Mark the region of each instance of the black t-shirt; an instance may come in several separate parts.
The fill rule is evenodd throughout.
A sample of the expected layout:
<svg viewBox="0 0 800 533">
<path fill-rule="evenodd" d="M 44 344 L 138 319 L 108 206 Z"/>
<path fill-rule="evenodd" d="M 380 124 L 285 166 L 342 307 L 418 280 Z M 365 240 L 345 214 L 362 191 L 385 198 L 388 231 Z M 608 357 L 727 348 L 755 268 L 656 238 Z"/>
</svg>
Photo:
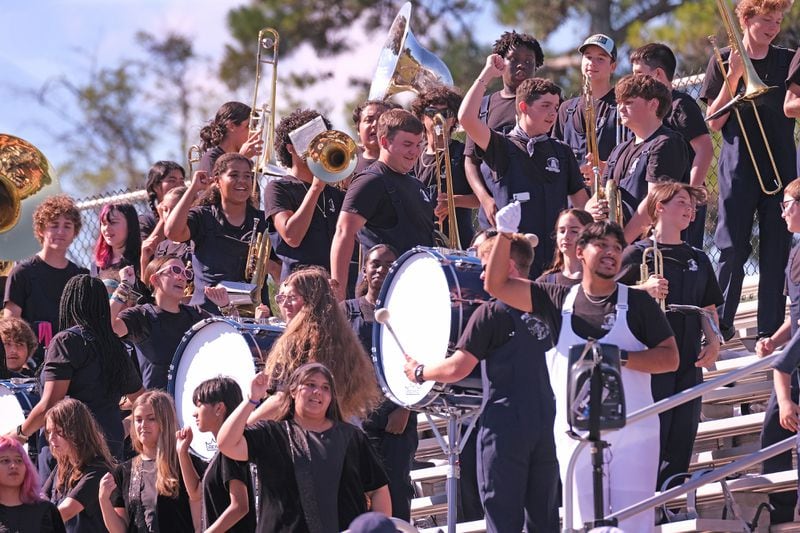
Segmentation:
<svg viewBox="0 0 800 533">
<path fill-rule="evenodd" d="M 581 283 L 582 279 L 580 278 L 575 278 L 575 279 L 564 276 L 563 272 L 559 271 L 560 272 L 546 272 L 537 278 L 536 281 L 546 283 L 551 283 L 570 287 Z"/>
<path fill-rule="evenodd" d="M 244 278 L 249 246 L 254 229 L 261 234 L 267 229 L 266 217 L 263 212 L 251 206 L 247 207 L 245 217 L 241 226 L 234 226 L 228 222 L 222 210 L 216 206 L 201 206 L 190 209 L 187 221 L 190 232 L 190 237 L 194 242 L 194 259 L 199 265 L 199 272 L 195 272 L 195 292 L 202 291 L 205 287 L 214 286 L 222 281 L 241 282 L 250 282 Z M 262 302 L 269 302 L 268 286 L 265 282 L 262 292 Z"/>
<path fill-rule="evenodd" d="M 78 266 L 69 260 L 67 267 L 61 269 L 52 267 L 35 254 L 30 258 L 20 262 L 13 268 L 7 281 L 4 302 L 12 302 L 22 309 L 21 318 L 27 321 L 37 331 L 35 324 L 39 322 L 48 322 L 52 325 L 53 333 L 58 331 L 58 316 L 60 299 L 67 281 L 77 275 L 90 273 L 87 269 Z"/>
<path fill-rule="evenodd" d="M 157 224 L 158 220 L 155 214 L 152 210 L 148 210 L 138 216 L 140 231 L 141 240 L 143 241 L 147 239 L 151 234 Z"/>
<path fill-rule="evenodd" d="M 586 156 L 585 127 L 585 103 L 582 95 L 565 101 L 559 107 L 557 119 L 553 127 L 552 136 L 567 143 L 572 149 L 579 162 L 583 162 Z M 605 161 L 617 143 L 617 131 L 618 123 L 615 92 L 613 87 L 604 95 L 594 98 L 598 149 L 600 160 Z"/>
<path fill-rule="evenodd" d="M 690 144 L 691 141 L 702 135 L 709 133 L 703 114 L 696 102 L 695 99 L 686 93 L 672 89 L 672 102 L 670 110 L 663 120 L 663 124 L 681 135 L 687 143 L 688 157 L 691 168 L 691 163 L 694 159 L 695 153 Z"/>
<path fill-rule="evenodd" d="M 226 152 L 219 146 L 214 146 L 203 153 L 199 162 L 195 170 L 198 171 L 205 171 L 210 177 L 212 174 L 213 168 L 218 158 Z M 192 176 L 188 176 L 189 179 L 192 179 Z"/>
<path fill-rule="evenodd" d="M 43 486 L 43 492 L 53 504 L 58 505 L 67 498 L 71 498 L 81 504 L 85 508 L 74 517 L 66 522 L 65 526 L 68 533 L 88 533 L 95 532 L 102 533 L 106 531 L 99 503 L 98 495 L 100 480 L 109 470 L 101 461 L 87 467 L 85 473 L 72 488 L 57 487 L 58 471 L 57 465 Z"/>
<path fill-rule="evenodd" d="M 241 481 L 247 487 L 249 507 L 247 515 L 234 525 L 229 531 L 244 533 L 252 533 L 256 528 L 256 511 L 252 488 L 252 482 L 248 463 L 235 461 L 218 452 L 209 463 L 202 480 L 202 484 L 204 503 L 204 527 L 209 527 L 218 519 L 231 503 L 230 494 L 230 482 L 234 480 Z"/>
<path fill-rule="evenodd" d="M 766 85 L 777 87 L 756 99 L 757 109 L 776 164 L 785 186 L 788 176 L 794 176 L 796 157 L 794 138 L 795 119 L 784 116 L 783 107 L 786 91 L 785 86 L 794 52 L 788 49 L 770 45 L 767 56 L 761 59 L 750 59 L 757 74 Z M 730 180 L 733 176 L 747 183 L 757 183 L 751 158 L 741 139 L 742 135 L 738 120 L 732 113 L 722 128 L 723 143 L 719 158 L 720 179 Z M 739 112 L 761 173 L 768 188 L 772 188 L 771 179 L 774 175 L 751 104 L 739 105 Z M 721 90 L 727 90 L 718 64 L 713 55 L 709 61 L 699 99 L 707 103 L 713 101 Z M 723 60 L 727 60 L 731 49 L 726 48 L 721 51 Z M 742 90 L 744 82 L 740 81 L 738 91 Z"/>
<path fill-rule="evenodd" d="M 47 500 L 35 503 L 12 506 L 6 506 L 0 503 L 0 532 L 5 533 L 66 533 L 64 525 L 56 506 Z"/>
<path fill-rule="evenodd" d="M 628 327 L 635 338 L 651 349 L 674 335 L 665 316 L 656 303 L 646 292 L 629 288 L 627 319 Z M 588 301 L 581 286 L 575 299 L 572 316 L 572 329 L 579 336 L 585 339 L 591 338 L 600 339 L 609 332 L 615 320 L 618 289 L 608 298 L 598 304 Z M 531 286 L 531 299 L 535 314 L 547 323 L 556 343 L 560 333 L 562 317 L 561 311 L 566 297 L 572 287 L 535 282 Z"/>
<path fill-rule="evenodd" d="M 194 530 L 188 494 L 179 470 L 179 492 L 177 498 L 172 498 L 158 494 L 155 486 L 156 478 L 156 468 L 155 461 L 149 460 L 141 460 L 141 491 L 140 496 L 144 511 L 145 521 L 152 521 L 157 531 L 164 533 L 192 533 Z M 139 533 L 133 511 L 130 502 L 130 490 L 131 476 L 133 464 L 139 460 L 138 456 L 118 466 L 112 472 L 117 487 L 112 493 L 110 498 L 113 506 L 117 508 L 125 508 L 128 512 L 129 523 L 127 529 L 128 533 Z M 194 468 L 201 476 L 204 471 L 205 464 L 202 460 L 194 456 L 190 455 Z"/>
<path fill-rule="evenodd" d="M 337 220 L 345 195 L 340 189 L 327 185 L 318 197 L 309 227 L 299 246 L 293 247 L 284 242 L 277 230 L 271 234 L 275 251 L 284 262 L 285 275 L 290 272 L 289 263 L 306 266 L 317 265 L 330 270 L 330 250 L 336 228 Z M 277 214 L 284 211 L 296 212 L 300 207 L 310 187 L 293 176 L 287 176 L 269 182 L 265 192 L 266 217 L 273 217 Z"/>
<path fill-rule="evenodd" d="M 483 98 L 488 98 L 488 108 L 482 104 L 481 111 L 485 111 L 485 116 L 481 118 L 487 125 L 491 129 L 502 132 L 510 131 L 516 123 L 516 97 L 503 97 L 499 90 Z M 479 163 L 481 159 L 480 154 L 476 154 L 476 147 L 474 141 L 467 135 L 465 146 L 465 156 L 471 158 L 474 162 Z"/>
<path fill-rule="evenodd" d="M 478 307 L 471 315 L 467 326 L 457 343 L 457 348 L 467 351 L 480 361 L 486 359 L 493 351 L 507 343 L 515 330 L 514 320 L 505 309 L 499 308 L 498 301 L 489 301 Z"/>
<path fill-rule="evenodd" d="M 257 464 L 261 494 L 257 531 L 265 533 L 292 532 L 302 533 L 308 531 L 301 504 L 301 497 L 296 478 L 287 426 L 288 421 L 269 421 L 258 423 L 245 429 L 244 436 L 247 441 L 249 460 Z M 327 487 L 331 491 L 336 491 L 338 495 L 338 524 L 322 524 L 329 532 L 345 530 L 353 519 L 366 511 L 365 493 L 375 490 L 387 484 L 387 479 L 380 462 L 371 448 L 364 433 L 359 429 L 349 424 L 339 422 L 324 433 L 333 432 L 338 433 L 337 439 L 343 438 L 345 445 L 336 448 L 345 450 L 338 487 Z M 315 465 L 314 468 L 325 468 L 328 463 L 342 459 L 331 457 L 322 465 Z"/>
<path fill-rule="evenodd" d="M 178 346 L 185 333 L 197 322 L 211 316 L 208 312 L 195 306 L 180 305 L 178 313 L 168 312 L 153 304 L 143 304 L 120 311 L 119 317 L 126 325 L 128 332 L 124 339 L 134 343 L 138 349 L 138 358 L 143 384 L 146 389 L 166 389 L 167 385 L 169 368 Z"/>
<path fill-rule="evenodd" d="M 122 383 L 113 388 L 104 375 L 100 358 L 110 356 L 98 352 L 91 332 L 79 327 L 74 327 L 56 334 L 46 352 L 43 370 L 44 381 L 70 381 L 67 393 L 69 397 L 82 401 L 90 410 L 103 430 L 115 456 L 120 452 L 123 438 L 123 429 L 119 404 L 121 396 L 138 391 L 143 385 L 132 361 L 127 357 L 123 358 L 126 364 Z"/>
</svg>

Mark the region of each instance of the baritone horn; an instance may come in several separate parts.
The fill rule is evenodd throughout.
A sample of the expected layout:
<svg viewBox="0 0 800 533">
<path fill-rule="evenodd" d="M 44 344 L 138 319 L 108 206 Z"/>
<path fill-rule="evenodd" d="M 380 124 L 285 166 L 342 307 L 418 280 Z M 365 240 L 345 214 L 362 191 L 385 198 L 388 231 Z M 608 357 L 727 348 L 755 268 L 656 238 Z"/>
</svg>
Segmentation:
<svg viewBox="0 0 800 533">
<path fill-rule="evenodd" d="M 437 191 L 439 195 L 446 191 L 447 199 L 447 242 L 450 249 L 458 250 L 462 249 L 458 230 L 453 185 L 452 171 L 449 148 L 450 133 L 447 127 L 447 119 L 439 112 L 433 117 L 434 131 L 434 144 L 435 163 Z M 445 229 L 443 219 L 438 222 L 440 231 L 444 233 Z M 440 141 L 443 146 L 438 146 Z"/>
<path fill-rule="evenodd" d="M 453 77 L 443 61 L 419 44 L 410 29 L 411 3 L 406 1 L 396 16 L 390 28 L 389 33 L 380 54 L 369 92 L 369 99 L 383 99 L 401 92 L 412 91 L 419 94 L 430 88 L 440 85 L 453 86 Z"/>
<path fill-rule="evenodd" d="M 307 165 L 314 176 L 327 183 L 331 184 L 340 182 L 350 177 L 354 173 L 358 160 L 358 149 L 356 143 L 350 136 L 343 132 L 335 130 L 327 130 L 318 134 L 310 141 L 306 156 Z"/>
<path fill-rule="evenodd" d="M 744 92 L 737 95 L 737 88 L 732 86 L 726 76 L 725 61 L 722 57 L 715 35 L 708 37 L 731 99 L 727 104 L 708 116 L 706 120 L 713 120 L 732 110 L 736 117 L 744 141 L 762 191 L 766 195 L 778 194 L 783 188 L 783 183 L 768 140 L 755 100 L 760 96 L 774 88 L 768 86 L 761 80 L 745 50 L 740 33 L 726 0 L 717 0 L 717 6 L 728 36 L 731 54 L 736 51 L 740 57 L 743 64 L 743 74 Z M 773 174 L 771 188 L 768 188 L 759 166 L 752 147 L 750 136 L 747 132 L 738 105 L 747 103 L 751 105 L 760 135 L 765 147 Z"/>
</svg>

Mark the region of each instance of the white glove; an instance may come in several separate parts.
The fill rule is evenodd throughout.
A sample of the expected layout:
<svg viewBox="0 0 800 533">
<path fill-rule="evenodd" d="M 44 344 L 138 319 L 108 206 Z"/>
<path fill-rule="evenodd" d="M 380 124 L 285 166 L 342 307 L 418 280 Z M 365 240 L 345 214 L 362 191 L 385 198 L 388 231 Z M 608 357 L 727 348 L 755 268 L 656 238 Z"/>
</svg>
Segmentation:
<svg viewBox="0 0 800 533">
<path fill-rule="evenodd" d="M 514 233 L 518 232 L 521 216 L 521 205 L 518 200 L 513 202 L 500 209 L 495 216 L 497 231 L 501 233 Z"/>
</svg>

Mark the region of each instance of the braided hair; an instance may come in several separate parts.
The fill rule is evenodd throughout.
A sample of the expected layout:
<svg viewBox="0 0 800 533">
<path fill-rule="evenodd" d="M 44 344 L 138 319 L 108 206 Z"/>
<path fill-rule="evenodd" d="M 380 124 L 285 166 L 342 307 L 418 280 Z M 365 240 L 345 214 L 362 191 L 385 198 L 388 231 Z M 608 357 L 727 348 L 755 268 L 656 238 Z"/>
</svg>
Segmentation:
<svg viewBox="0 0 800 533">
<path fill-rule="evenodd" d="M 126 372 L 128 354 L 124 346 L 112 328 L 107 289 L 102 281 L 87 274 L 73 276 L 66 284 L 60 301 L 59 312 L 59 329 L 63 331 L 76 326 L 81 327 L 81 334 L 94 348 L 94 352 L 98 357 L 107 393 L 111 394 L 123 388 Z M 85 337 L 86 331 L 90 335 L 91 341 Z"/>
</svg>

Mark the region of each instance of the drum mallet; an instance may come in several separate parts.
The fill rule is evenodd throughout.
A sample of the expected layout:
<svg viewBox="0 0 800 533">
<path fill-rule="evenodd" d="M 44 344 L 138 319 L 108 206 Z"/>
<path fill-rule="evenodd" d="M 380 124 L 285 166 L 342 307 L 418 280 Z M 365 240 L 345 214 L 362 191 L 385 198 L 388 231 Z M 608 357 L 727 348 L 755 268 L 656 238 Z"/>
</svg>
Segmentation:
<svg viewBox="0 0 800 533">
<path fill-rule="evenodd" d="M 403 354 L 407 354 L 399 340 L 390 323 L 390 311 L 386 308 L 380 308 L 375 311 L 374 316 L 376 321 L 386 327 L 400 349 Z"/>
</svg>

